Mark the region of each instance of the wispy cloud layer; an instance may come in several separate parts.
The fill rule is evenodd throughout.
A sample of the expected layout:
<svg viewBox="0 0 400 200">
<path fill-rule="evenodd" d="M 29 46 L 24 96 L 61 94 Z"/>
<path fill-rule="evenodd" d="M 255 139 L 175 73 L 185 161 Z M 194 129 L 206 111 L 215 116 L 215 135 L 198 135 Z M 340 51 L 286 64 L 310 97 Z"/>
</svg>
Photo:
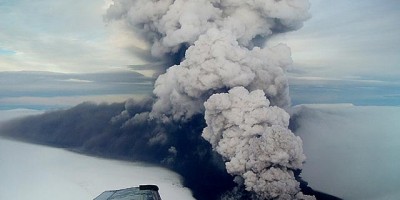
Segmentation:
<svg viewBox="0 0 400 200">
<path fill-rule="evenodd" d="M 357 105 L 373 105 L 400 106 L 400 98 L 399 94 L 400 82 L 369 79 L 363 79 L 360 77 L 348 77 L 338 78 L 314 76 L 295 75 L 291 74 L 289 81 L 290 87 L 289 87 L 293 105 L 304 104 L 313 104 L 320 103 L 324 104 L 335 103 L 351 103 Z"/>
<path fill-rule="evenodd" d="M 130 71 L 121 71 L 102 73 L 76 74 L 71 74 L 44 72 L 22 71 L 24 72 L 0 72 L 0 100 L 1 104 L 0 109 L 28 108 L 37 109 L 43 109 L 65 107 L 69 107 L 80 103 L 84 101 L 90 101 L 99 103 L 104 102 L 121 102 L 131 97 L 136 96 L 147 95 L 151 93 L 153 83 L 153 79 L 144 76 L 136 72 Z"/>
</svg>

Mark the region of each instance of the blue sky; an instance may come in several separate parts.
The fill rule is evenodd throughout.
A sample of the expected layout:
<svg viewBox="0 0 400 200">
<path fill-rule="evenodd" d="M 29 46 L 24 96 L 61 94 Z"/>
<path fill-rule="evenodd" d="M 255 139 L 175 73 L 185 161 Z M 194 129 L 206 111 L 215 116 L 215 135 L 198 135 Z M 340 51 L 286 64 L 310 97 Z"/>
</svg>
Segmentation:
<svg viewBox="0 0 400 200">
<path fill-rule="evenodd" d="M 107 101 L 119 100 L 137 93 L 143 94 L 143 90 L 136 87 L 141 80 L 148 85 L 150 79 L 129 70 L 128 66 L 145 64 L 149 61 L 137 52 L 147 49 L 147 44 L 132 36 L 130 32 L 124 30 L 117 24 L 105 24 L 102 16 L 112 0 L 89 0 L 85 1 L 73 0 L 40 0 L 36 1 L 20 0 L 0 0 L 0 75 L 2 84 L 0 88 L 0 99 L 3 109 L 21 106 L 27 101 L 44 104 L 65 101 L 67 106 L 79 101 L 110 97 Z M 311 0 L 312 5 L 311 10 L 312 17 L 301 30 L 282 35 L 273 39 L 270 43 L 283 42 L 291 46 L 294 63 L 289 73 L 293 104 L 308 103 L 353 103 L 357 105 L 400 105 L 400 20 L 400 1 L 392 0 L 369 0 L 357 1 L 339 0 L 333 1 Z M 97 76 L 88 81 L 79 81 L 81 77 L 86 78 L 88 73 L 103 74 L 109 73 L 117 81 L 125 73 L 132 74 L 132 80 L 123 79 L 125 83 L 110 84 Z M 40 71 L 44 76 L 39 73 L 23 74 L 19 71 Z M 151 71 L 138 71 L 147 76 L 151 76 Z M 61 85 L 56 80 L 67 79 Z M 10 70 L 16 72 L 7 74 Z"/>
</svg>

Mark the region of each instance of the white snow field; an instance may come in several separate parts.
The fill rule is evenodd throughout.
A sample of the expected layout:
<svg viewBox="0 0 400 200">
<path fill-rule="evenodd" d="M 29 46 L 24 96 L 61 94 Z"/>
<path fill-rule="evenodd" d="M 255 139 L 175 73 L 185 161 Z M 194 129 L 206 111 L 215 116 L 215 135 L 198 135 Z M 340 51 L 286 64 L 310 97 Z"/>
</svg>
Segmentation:
<svg viewBox="0 0 400 200">
<path fill-rule="evenodd" d="M 400 199 L 400 107 L 364 107 L 349 105 L 304 105 L 295 107 L 295 113 L 299 114 L 299 128 L 295 131 L 303 140 L 303 147 L 307 158 L 302 175 L 312 188 L 318 190 L 346 199 L 381 200 L 389 200 Z"/>
<path fill-rule="evenodd" d="M 105 190 L 121 189 L 136 186 L 140 184 L 155 184 L 159 186 L 160 190 L 159 192 L 163 200 L 194 199 L 189 189 L 182 187 L 179 175 L 166 169 L 147 165 L 139 163 L 119 161 L 104 159 L 82 155 L 74 153 L 61 149 L 13 141 L 0 138 L 0 199 L 28 200 L 88 200 L 93 199 Z"/>
</svg>

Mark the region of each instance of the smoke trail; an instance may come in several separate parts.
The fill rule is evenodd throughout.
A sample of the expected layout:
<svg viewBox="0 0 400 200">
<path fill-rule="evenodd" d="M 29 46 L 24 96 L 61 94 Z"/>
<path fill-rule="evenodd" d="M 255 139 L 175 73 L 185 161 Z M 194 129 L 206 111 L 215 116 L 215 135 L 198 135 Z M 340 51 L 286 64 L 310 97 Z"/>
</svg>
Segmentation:
<svg viewBox="0 0 400 200">
<path fill-rule="evenodd" d="M 148 116 L 154 119 L 160 119 L 167 124 L 173 121 L 184 122 L 199 114 L 205 113 L 207 125 L 202 135 L 225 160 L 227 171 L 236 177 L 238 183 L 242 180 L 247 191 L 255 192 L 257 198 L 298 199 L 313 198 L 303 195 L 300 191 L 299 184 L 295 179 L 293 170 L 300 169 L 305 157 L 302 151 L 302 141 L 288 129 L 289 115 L 282 108 L 289 106 L 288 85 L 284 72 L 291 61 L 289 48 L 283 45 L 268 48 L 263 45 L 271 35 L 298 29 L 308 17 L 309 4 L 307 0 L 139 0 L 114 0 L 114 4 L 109 8 L 106 18 L 113 20 L 122 20 L 135 31 L 137 31 L 151 43 L 151 52 L 154 57 L 165 57 L 176 55 L 181 62 L 171 67 L 156 79 L 154 93 L 157 98 Z"/>
</svg>

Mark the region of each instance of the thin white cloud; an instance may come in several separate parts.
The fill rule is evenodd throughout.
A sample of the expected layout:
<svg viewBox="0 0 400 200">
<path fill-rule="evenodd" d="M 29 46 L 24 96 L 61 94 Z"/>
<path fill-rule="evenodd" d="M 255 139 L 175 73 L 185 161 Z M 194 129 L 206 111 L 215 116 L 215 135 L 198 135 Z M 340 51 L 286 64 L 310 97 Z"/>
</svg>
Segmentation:
<svg viewBox="0 0 400 200">
<path fill-rule="evenodd" d="M 289 75 L 289 80 L 293 83 L 301 83 L 301 82 L 309 84 L 313 82 L 323 82 L 330 83 L 339 82 L 347 84 L 362 84 L 378 86 L 383 85 L 400 85 L 400 82 L 387 81 L 370 79 L 363 79 L 360 77 L 352 76 L 336 77 L 316 76 L 306 76 L 296 75 L 298 76 Z"/>
<path fill-rule="evenodd" d="M 83 102 L 106 103 L 110 103 L 123 102 L 130 98 L 141 99 L 146 95 L 142 95 L 138 94 L 137 95 L 119 94 L 115 95 L 98 95 L 76 96 L 66 96 L 44 97 L 36 97 L 28 96 L 16 97 L 12 97 L 0 98 L 0 104 L 10 105 L 23 107 L 28 105 L 32 107 L 33 106 L 42 106 L 58 108 L 63 107 L 65 108 L 74 106 Z"/>
<path fill-rule="evenodd" d="M 76 79 L 70 78 L 72 79 L 61 80 L 64 81 L 68 82 L 83 83 L 91 83 L 95 81 L 85 80 L 80 79 Z"/>
<path fill-rule="evenodd" d="M 297 80 L 312 81 L 339 81 L 343 79 L 340 79 L 336 78 L 322 77 L 318 77 L 304 76 L 302 77 L 290 77 L 291 80 Z"/>
<path fill-rule="evenodd" d="M 129 98 L 150 94 L 152 87 L 152 79 L 132 71 L 127 70 L 123 71 L 116 71 L 104 73 L 93 73 L 81 74 L 77 73 L 69 74 L 62 73 L 23 71 L 21 72 L 0 72 L 0 109 L 27 108 L 44 109 L 51 108 L 70 107 L 85 101 L 89 101 L 99 103 L 103 103 L 122 102 Z"/>
</svg>

